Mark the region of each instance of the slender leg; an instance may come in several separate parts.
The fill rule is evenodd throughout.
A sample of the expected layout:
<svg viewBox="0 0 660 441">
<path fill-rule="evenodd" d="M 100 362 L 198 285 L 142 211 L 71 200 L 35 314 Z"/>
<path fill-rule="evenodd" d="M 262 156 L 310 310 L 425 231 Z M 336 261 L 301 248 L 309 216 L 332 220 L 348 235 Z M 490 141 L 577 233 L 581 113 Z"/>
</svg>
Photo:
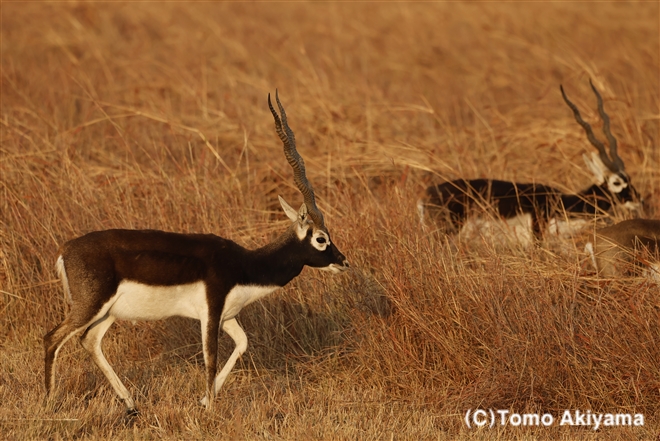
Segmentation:
<svg viewBox="0 0 660 441">
<path fill-rule="evenodd" d="M 206 392 L 204 398 L 200 401 L 207 409 L 211 409 L 215 395 L 213 387 L 213 382 L 216 375 L 217 369 L 218 336 L 219 324 L 219 317 L 209 317 L 201 321 L 203 351 L 206 370 Z"/>
<path fill-rule="evenodd" d="M 85 328 L 88 324 L 80 325 L 75 324 L 70 314 L 57 326 L 48 333 L 44 338 L 45 360 L 45 379 L 46 395 L 49 396 L 54 388 L 55 382 L 55 362 L 60 349 L 71 337 Z"/>
<path fill-rule="evenodd" d="M 599 272 L 599 269 L 594 250 L 592 242 L 588 242 L 585 246 L 584 250 L 588 255 L 590 258 L 592 264 L 597 273 Z"/>
<path fill-rule="evenodd" d="M 218 394 L 228 375 L 233 368 L 237 360 L 247 349 L 247 337 L 243 330 L 237 322 L 235 318 L 223 322 L 222 328 L 234 341 L 236 345 L 235 349 L 214 381 L 214 394 Z"/>
<path fill-rule="evenodd" d="M 127 389 L 118 377 L 106 359 L 102 351 L 101 345 L 101 341 L 104 335 L 116 319 L 107 313 L 106 315 L 91 325 L 85 332 L 81 339 L 82 346 L 89 352 L 92 358 L 108 380 L 116 393 L 124 402 L 127 408 L 128 414 L 136 414 L 134 402 Z"/>
<path fill-rule="evenodd" d="M 219 374 L 214 378 L 212 392 L 214 397 L 218 394 L 228 375 L 233 368 L 237 360 L 247 349 L 247 337 L 243 330 L 234 318 L 223 322 L 222 328 L 235 342 L 236 346 L 233 352 Z M 209 408 L 210 406 L 209 394 L 207 391 L 207 395 L 201 400 L 201 404 Z"/>
</svg>

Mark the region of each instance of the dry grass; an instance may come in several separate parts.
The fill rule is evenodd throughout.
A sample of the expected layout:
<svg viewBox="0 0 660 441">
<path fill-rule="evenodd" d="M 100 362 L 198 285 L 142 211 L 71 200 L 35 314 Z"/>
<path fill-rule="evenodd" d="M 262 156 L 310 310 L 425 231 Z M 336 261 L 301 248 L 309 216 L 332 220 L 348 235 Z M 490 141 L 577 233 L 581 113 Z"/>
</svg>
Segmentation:
<svg viewBox="0 0 660 441">
<path fill-rule="evenodd" d="M 74 3 L 3 3 L 0 189 L 0 430 L 4 439 L 189 439 L 193 438 L 340 439 L 654 439 L 660 429 L 660 301 L 658 288 L 637 280 L 601 284 L 584 269 L 580 239 L 524 250 L 475 243 L 453 248 L 445 239 L 419 230 L 414 205 L 418 192 L 431 180 L 484 177 L 543 182 L 572 192 L 591 183 L 580 156 L 591 150 L 558 93 L 560 82 L 588 120 L 598 124 L 588 78 L 603 92 L 622 156 L 637 188 L 648 198 L 648 215 L 660 215 L 658 3 L 337 4 Z M 332 277 L 307 269 L 284 290 L 242 312 L 240 319 L 251 343 L 210 413 L 197 406 L 204 384 L 198 323 L 182 319 L 114 326 L 103 343 L 108 358 L 134 394 L 142 416 L 130 421 L 102 375 L 76 343 L 66 344 L 58 366 L 57 410 L 43 408 L 42 336 L 65 316 L 65 303 L 53 268 L 59 244 L 88 231 L 116 227 L 216 233 L 250 247 L 261 246 L 286 226 L 275 195 L 299 204 L 266 104 L 266 94 L 278 87 L 332 234 L 355 268 L 350 273 Z M 463 427 L 463 412 L 477 407 L 558 413 L 564 409 L 645 413 L 644 428 L 507 428 L 473 431 Z M 232 350 L 228 337 L 221 337 L 223 357 Z"/>
</svg>

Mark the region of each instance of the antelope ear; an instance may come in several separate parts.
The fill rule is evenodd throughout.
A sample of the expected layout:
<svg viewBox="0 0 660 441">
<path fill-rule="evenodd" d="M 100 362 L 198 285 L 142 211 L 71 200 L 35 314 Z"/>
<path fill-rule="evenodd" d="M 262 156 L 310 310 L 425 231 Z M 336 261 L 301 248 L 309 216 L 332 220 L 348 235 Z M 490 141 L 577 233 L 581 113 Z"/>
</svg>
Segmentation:
<svg viewBox="0 0 660 441">
<path fill-rule="evenodd" d="M 308 209 L 305 203 L 303 202 L 298 212 L 298 220 L 302 222 L 303 221 L 307 218 L 308 213 Z"/>
<path fill-rule="evenodd" d="M 602 161 L 596 152 L 592 152 L 590 159 L 586 154 L 583 154 L 583 158 L 586 165 L 590 170 L 593 174 L 597 185 L 602 185 L 605 181 L 605 175 L 610 173 L 608 168 Z"/>
<path fill-rule="evenodd" d="M 282 197 L 278 195 L 279 200 L 280 204 L 288 218 L 293 222 L 299 221 L 298 220 L 298 214 L 295 209 L 292 208 Z"/>
</svg>

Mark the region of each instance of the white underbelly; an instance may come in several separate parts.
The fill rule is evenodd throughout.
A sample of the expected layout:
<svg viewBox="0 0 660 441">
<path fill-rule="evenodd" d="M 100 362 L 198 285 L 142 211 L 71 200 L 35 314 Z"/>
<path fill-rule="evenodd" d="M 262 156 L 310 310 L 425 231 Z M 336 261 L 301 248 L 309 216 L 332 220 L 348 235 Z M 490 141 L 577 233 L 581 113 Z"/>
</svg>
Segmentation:
<svg viewBox="0 0 660 441">
<path fill-rule="evenodd" d="M 116 293 L 104 306 L 97 316 L 102 317 L 107 313 L 119 319 L 135 321 L 142 320 L 158 320 L 173 316 L 187 317 L 201 320 L 208 317 L 208 310 L 206 286 L 202 281 L 190 284 L 171 286 L 151 286 L 131 281 L 122 281 L 119 285 Z M 276 290 L 280 286 L 268 286 L 238 285 L 230 290 L 225 299 L 221 317 L 221 322 L 234 318 L 244 307 Z"/>
<path fill-rule="evenodd" d="M 459 234 L 460 238 L 469 240 L 477 236 L 483 237 L 488 240 L 503 244 L 513 242 L 528 246 L 533 243 L 532 223 L 531 214 L 525 214 L 504 220 L 476 217 L 469 219 L 464 225 Z"/>
<path fill-rule="evenodd" d="M 524 246 L 530 246 L 534 241 L 534 235 L 532 225 L 532 218 L 530 214 L 523 214 L 518 216 L 504 220 L 497 219 L 476 217 L 468 220 L 464 225 L 459 234 L 463 239 L 468 239 L 472 238 L 476 235 L 501 243 L 507 243 L 516 242 Z M 560 219 L 554 218 L 549 220 L 546 232 L 550 234 L 565 237 L 570 237 L 586 227 L 590 222 L 584 219 Z"/>
<path fill-rule="evenodd" d="M 122 281 L 119 285 L 116 293 L 110 301 L 111 305 L 108 313 L 117 318 L 127 320 L 158 320 L 173 316 L 180 316 L 198 319 L 208 314 L 206 295 L 206 285 L 202 282 L 172 286 L 152 286 L 130 281 Z"/>
<path fill-rule="evenodd" d="M 548 228 L 548 232 L 551 234 L 557 235 L 565 237 L 570 237 L 574 235 L 579 232 L 592 222 L 585 219 L 560 219 L 554 218 L 549 221 Z"/>
</svg>

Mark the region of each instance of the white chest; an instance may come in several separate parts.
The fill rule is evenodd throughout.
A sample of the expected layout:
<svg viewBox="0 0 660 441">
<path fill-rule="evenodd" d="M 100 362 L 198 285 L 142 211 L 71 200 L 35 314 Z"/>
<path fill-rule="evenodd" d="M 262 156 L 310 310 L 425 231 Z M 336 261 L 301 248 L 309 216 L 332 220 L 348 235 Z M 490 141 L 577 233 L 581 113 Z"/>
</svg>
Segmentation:
<svg viewBox="0 0 660 441">
<path fill-rule="evenodd" d="M 227 295 L 222 312 L 221 318 L 221 322 L 234 318 L 240 311 L 244 307 L 253 302 L 269 294 L 279 288 L 279 286 L 267 286 L 241 285 L 236 285 Z"/>
</svg>

